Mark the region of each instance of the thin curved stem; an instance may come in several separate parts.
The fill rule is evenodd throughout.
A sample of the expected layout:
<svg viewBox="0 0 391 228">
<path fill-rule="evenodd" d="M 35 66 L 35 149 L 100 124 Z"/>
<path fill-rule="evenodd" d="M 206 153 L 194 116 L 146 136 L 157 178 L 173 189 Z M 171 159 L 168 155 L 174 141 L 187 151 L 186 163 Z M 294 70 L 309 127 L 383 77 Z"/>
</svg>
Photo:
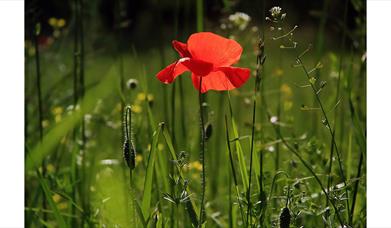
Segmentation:
<svg viewBox="0 0 391 228">
<path fill-rule="evenodd" d="M 324 122 L 329 131 L 331 137 L 332 145 L 335 149 L 335 150 L 337 157 L 339 168 L 340 174 L 342 178 L 345 187 L 346 199 L 348 206 L 349 204 L 349 197 L 347 187 L 346 178 L 344 173 L 340 156 L 340 153 L 335 140 L 335 133 L 332 127 L 331 126 L 327 115 L 322 102 L 313 83 L 310 83 L 312 89 L 315 95 L 316 100 L 319 105 L 322 112 L 324 118 Z M 302 68 L 306 75 L 308 80 L 310 80 L 310 76 L 300 57 L 297 57 L 297 59 Z M 349 208 L 348 211 L 349 213 Z"/>
</svg>

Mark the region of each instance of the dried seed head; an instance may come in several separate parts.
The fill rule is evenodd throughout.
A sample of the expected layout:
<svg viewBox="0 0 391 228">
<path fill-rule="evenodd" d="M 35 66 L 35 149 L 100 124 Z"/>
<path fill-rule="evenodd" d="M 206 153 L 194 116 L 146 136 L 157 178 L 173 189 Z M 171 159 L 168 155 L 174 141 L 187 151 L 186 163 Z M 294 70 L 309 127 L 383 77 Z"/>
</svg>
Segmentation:
<svg viewBox="0 0 391 228">
<path fill-rule="evenodd" d="M 290 224 L 291 217 L 289 209 L 286 206 L 282 211 L 280 215 L 280 228 L 289 228 Z"/>
</svg>

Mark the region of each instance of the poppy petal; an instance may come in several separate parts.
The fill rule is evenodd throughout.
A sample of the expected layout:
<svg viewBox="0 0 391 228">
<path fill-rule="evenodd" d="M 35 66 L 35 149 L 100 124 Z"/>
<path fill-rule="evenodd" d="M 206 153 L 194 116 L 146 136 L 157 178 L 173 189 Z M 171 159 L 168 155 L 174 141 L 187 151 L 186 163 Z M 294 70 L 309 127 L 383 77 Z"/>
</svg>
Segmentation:
<svg viewBox="0 0 391 228">
<path fill-rule="evenodd" d="M 230 67 L 221 67 L 216 71 L 214 71 L 205 76 L 202 77 L 201 93 L 205 93 L 209 90 L 213 90 L 220 91 L 230 90 L 241 87 L 249 78 L 250 74 L 250 70 L 246 68 Z M 193 73 L 192 78 L 193 84 L 196 89 L 199 90 L 201 76 L 197 75 Z"/>
<path fill-rule="evenodd" d="M 183 65 L 187 67 L 190 71 L 197 75 L 204 76 L 209 74 L 213 69 L 213 64 L 199 60 L 194 59 L 186 58 L 186 60 L 182 62 Z"/>
<path fill-rule="evenodd" d="M 201 93 L 205 93 L 209 90 L 223 91 L 227 90 L 231 90 L 235 88 L 222 71 L 215 71 L 203 77 L 202 78 Z M 198 90 L 199 90 L 201 76 L 199 76 L 193 73 L 192 75 L 192 79 L 194 87 Z"/>
<path fill-rule="evenodd" d="M 172 43 L 173 48 L 177 51 L 182 58 L 185 57 L 189 57 L 191 56 L 188 50 L 187 45 L 187 44 L 181 42 L 176 40 L 173 40 Z"/>
<path fill-rule="evenodd" d="M 188 70 L 188 68 L 184 65 L 182 64 L 181 60 L 178 60 L 168 66 L 159 72 L 156 76 L 160 81 L 166 84 L 172 83 L 176 77 Z"/>
<path fill-rule="evenodd" d="M 225 66 L 229 66 L 237 62 L 240 58 L 242 51 L 242 47 L 236 41 L 219 36 L 210 32 L 199 32 L 201 33 L 196 33 L 190 36 L 187 42 L 187 47 L 192 57 L 192 58 L 208 62 L 213 63 L 215 67 Z"/>
<path fill-rule="evenodd" d="M 216 69 L 224 72 L 225 75 L 235 88 L 239 88 L 240 87 L 249 79 L 250 75 L 250 69 L 246 68 L 234 67 L 220 67 Z"/>
</svg>

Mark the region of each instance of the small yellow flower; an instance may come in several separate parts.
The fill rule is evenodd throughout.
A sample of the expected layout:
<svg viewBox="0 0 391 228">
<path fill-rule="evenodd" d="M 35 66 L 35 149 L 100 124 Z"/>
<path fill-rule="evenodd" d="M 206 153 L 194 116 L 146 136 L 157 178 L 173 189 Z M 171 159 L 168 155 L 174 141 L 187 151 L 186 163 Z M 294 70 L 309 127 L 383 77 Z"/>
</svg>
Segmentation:
<svg viewBox="0 0 391 228">
<path fill-rule="evenodd" d="M 202 165 L 199 161 L 196 161 L 189 163 L 189 169 L 193 169 L 197 171 L 202 171 Z"/>
<path fill-rule="evenodd" d="M 291 97 L 292 95 L 292 90 L 290 86 L 284 83 L 284 84 L 281 85 L 280 90 L 282 94 L 286 97 Z"/>
<path fill-rule="evenodd" d="M 53 17 L 51 17 L 50 19 L 49 17 L 48 23 L 50 26 L 55 27 L 57 24 L 57 19 Z"/>
<path fill-rule="evenodd" d="M 58 203 L 61 199 L 62 198 L 59 194 L 55 193 L 56 194 L 53 194 L 52 198 L 55 203 Z"/>
<path fill-rule="evenodd" d="M 52 113 L 55 115 L 61 115 L 62 114 L 64 110 L 63 107 L 59 106 L 57 106 L 52 109 Z"/>
<path fill-rule="evenodd" d="M 142 162 L 143 160 L 143 159 L 142 155 L 138 155 L 140 154 L 136 155 L 135 162 L 136 160 L 136 165 Z"/>
<path fill-rule="evenodd" d="M 57 27 L 61 28 L 65 26 L 66 24 L 66 23 L 65 19 L 61 18 L 59 19 L 58 19 L 56 24 L 57 26 Z"/>
<path fill-rule="evenodd" d="M 283 75 L 284 73 L 284 71 L 280 68 L 276 68 L 273 73 L 274 73 L 275 76 L 279 76 L 278 77 Z"/>
<path fill-rule="evenodd" d="M 136 105 L 132 106 L 132 111 L 135 113 L 141 113 L 142 111 L 142 107 L 139 105 Z"/>
<path fill-rule="evenodd" d="M 55 171 L 55 167 L 51 164 L 48 164 L 46 168 L 48 173 L 53 173 Z"/>
<path fill-rule="evenodd" d="M 144 101 L 146 97 L 146 94 L 144 93 L 138 93 L 136 99 L 139 101 Z"/>
<path fill-rule="evenodd" d="M 154 96 L 152 94 L 148 94 L 147 98 L 149 102 L 150 101 L 153 101 L 154 100 Z"/>
<path fill-rule="evenodd" d="M 68 203 L 67 202 L 63 202 L 58 204 L 58 208 L 61 210 L 64 210 L 68 208 Z"/>
</svg>

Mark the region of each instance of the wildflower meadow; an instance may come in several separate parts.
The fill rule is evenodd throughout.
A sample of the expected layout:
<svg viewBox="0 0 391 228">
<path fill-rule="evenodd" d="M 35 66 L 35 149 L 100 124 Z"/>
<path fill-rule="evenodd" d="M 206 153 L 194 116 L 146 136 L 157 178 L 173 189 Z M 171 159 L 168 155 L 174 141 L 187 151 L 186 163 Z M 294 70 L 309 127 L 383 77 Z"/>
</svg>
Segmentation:
<svg viewBox="0 0 391 228">
<path fill-rule="evenodd" d="M 47 1 L 30 0 L 25 3 L 25 198 L 25 227 L 278 227 L 282 228 L 297 227 L 366 227 L 366 141 L 366 6 L 364 1 L 356 0 L 280 1 L 244 0 L 102 1 L 97 0 Z"/>
</svg>

